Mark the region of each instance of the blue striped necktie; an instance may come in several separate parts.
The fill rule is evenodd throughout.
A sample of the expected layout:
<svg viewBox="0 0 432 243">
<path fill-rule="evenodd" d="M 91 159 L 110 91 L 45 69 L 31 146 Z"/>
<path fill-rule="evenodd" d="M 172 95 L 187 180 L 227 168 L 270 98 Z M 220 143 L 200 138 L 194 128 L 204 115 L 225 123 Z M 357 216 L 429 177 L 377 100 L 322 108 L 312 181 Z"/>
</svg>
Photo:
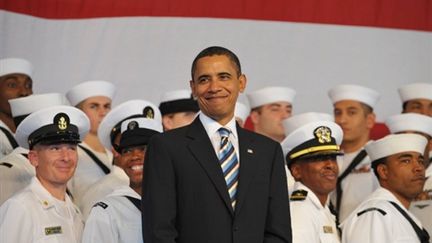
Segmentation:
<svg viewBox="0 0 432 243">
<path fill-rule="evenodd" d="M 224 176 L 227 186 L 228 191 L 233 209 L 235 209 L 237 194 L 238 177 L 239 169 L 239 165 L 235 150 L 233 144 L 229 140 L 229 135 L 231 132 L 228 128 L 221 127 L 218 131 L 221 137 L 220 149 L 218 155 L 219 160 Z"/>
</svg>

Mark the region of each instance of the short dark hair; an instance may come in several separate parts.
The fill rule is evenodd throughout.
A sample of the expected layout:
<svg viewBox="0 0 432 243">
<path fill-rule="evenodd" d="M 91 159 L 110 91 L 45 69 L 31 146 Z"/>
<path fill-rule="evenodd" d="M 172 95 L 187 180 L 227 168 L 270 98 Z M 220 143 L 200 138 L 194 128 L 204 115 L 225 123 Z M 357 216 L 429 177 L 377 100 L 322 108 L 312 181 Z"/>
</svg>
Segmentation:
<svg viewBox="0 0 432 243">
<path fill-rule="evenodd" d="M 203 50 L 197 55 L 193 61 L 191 71 L 192 81 L 194 78 L 194 74 L 196 70 L 196 65 L 199 59 L 206 57 L 217 55 L 223 55 L 228 57 L 232 62 L 235 66 L 238 76 L 240 76 L 242 72 L 241 71 L 241 67 L 240 62 L 238 58 L 233 52 L 226 48 L 218 46 L 212 46 Z"/>
<path fill-rule="evenodd" d="M 379 181 L 380 178 L 378 173 L 377 170 L 378 165 L 383 164 L 387 161 L 387 157 L 385 157 L 374 161 L 372 161 L 371 166 L 375 175 Z"/>
<path fill-rule="evenodd" d="M 370 106 L 362 102 L 359 103 L 361 104 L 363 111 L 364 109 L 365 115 L 367 115 L 373 113 L 373 108 Z"/>
</svg>

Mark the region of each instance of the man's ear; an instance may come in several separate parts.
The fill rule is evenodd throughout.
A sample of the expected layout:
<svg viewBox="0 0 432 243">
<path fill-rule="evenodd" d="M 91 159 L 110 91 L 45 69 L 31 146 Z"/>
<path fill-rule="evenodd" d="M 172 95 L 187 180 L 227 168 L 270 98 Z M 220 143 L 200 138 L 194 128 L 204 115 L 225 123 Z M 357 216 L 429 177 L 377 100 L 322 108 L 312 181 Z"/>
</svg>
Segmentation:
<svg viewBox="0 0 432 243">
<path fill-rule="evenodd" d="M 32 165 L 36 168 L 37 167 L 39 163 L 38 159 L 38 155 L 36 151 L 34 150 L 30 150 L 28 154 L 28 159 Z"/>
<path fill-rule="evenodd" d="M 293 176 L 296 181 L 299 181 L 301 178 L 301 172 L 300 165 L 297 163 L 293 163 L 290 167 L 290 171 L 292 176 Z"/>
<path fill-rule="evenodd" d="M 387 180 L 388 178 L 388 168 L 387 164 L 382 163 L 377 166 L 377 172 L 379 176 L 380 179 L 383 180 Z"/>
<path fill-rule="evenodd" d="M 192 80 L 190 80 L 189 83 L 191 90 L 192 96 L 196 101 L 196 96 L 197 98 L 194 84 L 194 81 Z"/>
<path fill-rule="evenodd" d="M 240 90 L 239 88 L 240 93 L 244 93 L 242 92 L 244 91 L 246 87 L 247 81 L 246 75 L 242 74 L 241 74 L 239 78 L 239 80 Z"/>
<path fill-rule="evenodd" d="M 162 117 L 162 122 L 163 126 L 166 131 L 171 130 L 173 128 L 173 124 L 172 119 L 168 116 L 166 115 Z"/>
<path fill-rule="evenodd" d="M 250 119 L 253 125 L 255 126 L 259 121 L 259 116 L 260 116 L 259 112 L 254 110 L 255 111 L 251 111 L 250 115 Z"/>
<path fill-rule="evenodd" d="M 374 126 L 376 122 L 376 117 L 375 113 L 371 112 L 373 113 L 369 113 L 366 118 L 366 121 L 368 129 L 371 130 Z"/>
</svg>

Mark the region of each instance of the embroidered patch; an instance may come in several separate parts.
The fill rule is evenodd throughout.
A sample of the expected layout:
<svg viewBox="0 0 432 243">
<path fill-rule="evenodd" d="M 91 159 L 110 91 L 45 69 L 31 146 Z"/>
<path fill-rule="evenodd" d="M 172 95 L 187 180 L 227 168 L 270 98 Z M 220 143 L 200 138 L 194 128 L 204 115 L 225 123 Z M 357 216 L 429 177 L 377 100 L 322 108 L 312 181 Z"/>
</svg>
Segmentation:
<svg viewBox="0 0 432 243">
<path fill-rule="evenodd" d="M 308 192 L 304 190 L 298 190 L 294 191 L 291 195 L 290 200 L 293 201 L 302 201 L 306 199 Z"/>
<path fill-rule="evenodd" d="M 108 205 L 102 202 L 100 202 L 96 203 L 93 207 L 95 207 L 99 206 L 103 208 L 104 209 L 105 209 L 109 206 Z"/>
<path fill-rule="evenodd" d="M 333 233 L 333 229 L 332 226 L 323 226 L 323 232 L 326 233 L 332 234 Z"/>
<path fill-rule="evenodd" d="M 62 230 L 61 226 L 55 226 L 51 227 L 46 227 L 45 230 L 45 235 L 61 234 L 62 234 Z"/>
</svg>

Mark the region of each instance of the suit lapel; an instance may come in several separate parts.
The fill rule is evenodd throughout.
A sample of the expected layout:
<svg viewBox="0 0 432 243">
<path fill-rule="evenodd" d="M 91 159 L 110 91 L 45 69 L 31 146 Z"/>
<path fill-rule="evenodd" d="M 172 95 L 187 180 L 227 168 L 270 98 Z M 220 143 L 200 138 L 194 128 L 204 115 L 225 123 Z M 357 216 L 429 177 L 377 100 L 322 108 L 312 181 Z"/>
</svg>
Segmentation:
<svg viewBox="0 0 432 243">
<path fill-rule="evenodd" d="M 234 213 L 232 209 L 226 184 L 225 179 L 223 176 L 219 161 L 216 155 L 210 140 L 202 124 L 197 117 L 190 126 L 190 128 L 187 133 L 187 136 L 192 139 L 188 146 L 192 154 L 200 164 L 206 172 L 210 179 L 213 183 L 227 207 L 230 211 L 233 216 L 233 212 Z"/>
<path fill-rule="evenodd" d="M 240 169 L 238 190 L 236 210 L 235 209 L 236 214 L 239 212 L 246 198 L 250 183 L 256 172 L 257 162 L 254 158 L 255 144 L 252 138 L 245 132 L 243 128 L 240 128 L 237 124 L 237 129 L 239 142 L 240 164 Z"/>
</svg>

